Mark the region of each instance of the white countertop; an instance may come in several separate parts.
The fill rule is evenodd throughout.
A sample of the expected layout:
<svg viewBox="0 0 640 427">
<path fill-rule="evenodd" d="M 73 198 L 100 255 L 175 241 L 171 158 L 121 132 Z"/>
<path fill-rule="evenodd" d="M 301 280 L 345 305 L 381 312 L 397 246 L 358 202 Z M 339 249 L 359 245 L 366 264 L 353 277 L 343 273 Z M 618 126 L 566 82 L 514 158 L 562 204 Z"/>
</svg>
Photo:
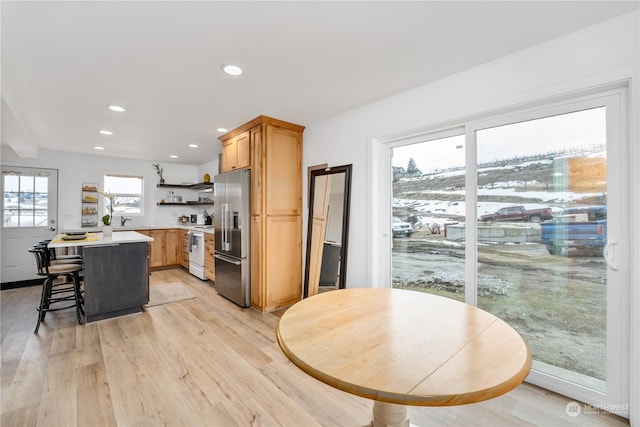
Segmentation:
<svg viewBox="0 0 640 427">
<path fill-rule="evenodd" d="M 87 238 L 83 240 L 63 240 L 61 239 L 64 233 L 56 235 L 48 245 L 48 247 L 53 248 L 78 247 L 109 245 L 146 242 L 150 242 L 154 240 L 153 238 L 133 231 L 122 231 L 116 232 L 114 231 L 111 236 L 104 237 L 102 233 L 97 233 L 87 232 Z"/>
<path fill-rule="evenodd" d="M 215 234 L 214 226 L 208 225 L 199 225 L 188 223 L 187 224 L 163 225 L 126 225 L 124 228 L 116 225 L 113 226 L 113 233 L 119 233 L 123 231 L 148 230 L 157 229 L 173 229 L 196 230 L 211 234 Z M 101 232 L 101 227 L 87 227 L 83 228 L 63 228 L 60 233 L 71 232 L 90 232 L 97 233 Z"/>
</svg>

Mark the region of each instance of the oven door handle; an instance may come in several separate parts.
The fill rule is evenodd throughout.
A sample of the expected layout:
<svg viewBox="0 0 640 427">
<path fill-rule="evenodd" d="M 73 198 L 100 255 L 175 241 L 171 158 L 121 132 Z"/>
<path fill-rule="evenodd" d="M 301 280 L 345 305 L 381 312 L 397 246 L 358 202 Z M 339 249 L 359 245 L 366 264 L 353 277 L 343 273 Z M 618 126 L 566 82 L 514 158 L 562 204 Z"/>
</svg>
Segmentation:
<svg viewBox="0 0 640 427">
<path fill-rule="evenodd" d="M 241 265 L 242 261 L 223 255 L 219 254 L 215 254 L 214 257 L 223 261 L 231 263 L 237 266 Z"/>
</svg>

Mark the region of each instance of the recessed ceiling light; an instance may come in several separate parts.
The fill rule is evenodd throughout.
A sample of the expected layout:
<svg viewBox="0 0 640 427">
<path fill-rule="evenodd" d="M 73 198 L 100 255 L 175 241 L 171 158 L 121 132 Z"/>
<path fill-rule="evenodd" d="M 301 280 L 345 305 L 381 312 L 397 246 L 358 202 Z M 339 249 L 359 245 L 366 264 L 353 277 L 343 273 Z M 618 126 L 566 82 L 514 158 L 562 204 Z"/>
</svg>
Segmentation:
<svg viewBox="0 0 640 427">
<path fill-rule="evenodd" d="M 225 128 L 218 128 L 217 131 L 220 132 L 226 132 L 229 130 Z"/>
<path fill-rule="evenodd" d="M 168 157 L 175 159 L 179 158 L 178 157 L 177 155 L 171 155 Z"/>
<path fill-rule="evenodd" d="M 120 106 L 116 105 L 109 105 L 108 108 L 113 111 L 118 112 L 125 112 L 126 110 L 126 109 Z"/>
<path fill-rule="evenodd" d="M 105 135 L 113 135 L 113 132 L 112 131 L 104 130 L 100 130 L 99 133 Z"/>
<path fill-rule="evenodd" d="M 104 150 L 104 147 L 98 146 L 94 146 L 93 148 L 97 150 Z"/>
<path fill-rule="evenodd" d="M 233 76 L 238 76 L 242 74 L 243 70 L 238 66 L 230 64 L 225 64 L 221 66 L 222 71 L 227 74 Z"/>
<path fill-rule="evenodd" d="M 189 147 L 192 148 L 198 148 L 198 145 L 196 144 L 189 144 Z"/>
</svg>

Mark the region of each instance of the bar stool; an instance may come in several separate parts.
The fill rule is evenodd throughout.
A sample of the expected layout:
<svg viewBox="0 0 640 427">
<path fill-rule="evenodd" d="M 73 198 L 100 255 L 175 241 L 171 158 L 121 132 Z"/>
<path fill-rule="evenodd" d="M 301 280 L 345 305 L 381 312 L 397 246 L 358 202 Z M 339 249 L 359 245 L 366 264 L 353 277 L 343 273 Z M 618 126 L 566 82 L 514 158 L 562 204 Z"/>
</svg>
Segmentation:
<svg viewBox="0 0 640 427">
<path fill-rule="evenodd" d="M 57 254 L 55 249 L 51 248 L 50 250 L 47 246 L 51 241 L 50 239 L 48 240 L 42 240 L 38 242 L 38 245 L 44 245 L 49 250 L 50 260 L 67 260 L 75 262 L 83 259 L 82 255 L 76 254 Z"/>
<path fill-rule="evenodd" d="M 83 324 L 84 309 L 83 306 L 84 301 L 80 284 L 79 272 L 83 269 L 82 264 L 50 264 L 47 253 L 48 249 L 40 247 L 34 247 L 28 250 L 35 255 L 37 266 L 37 275 L 45 278 L 43 285 L 40 304 L 37 310 L 39 311 L 37 324 L 34 333 L 38 333 L 40 323 L 44 321 L 46 313 L 50 311 L 56 311 L 75 307 L 79 324 Z M 57 304 L 71 303 L 63 306 L 57 306 Z M 61 282 L 56 280 L 60 278 L 64 279 Z"/>
<path fill-rule="evenodd" d="M 78 255 L 60 255 L 56 256 L 55 249 L 49 248 L 46 243 L 39 243 L 33 246 L 33 248 L 38 248 L 44 250 L 48 261 L 49 265 L 64 264 L 82 264 L 83 260 L 82 256 Z"/>
</svg>

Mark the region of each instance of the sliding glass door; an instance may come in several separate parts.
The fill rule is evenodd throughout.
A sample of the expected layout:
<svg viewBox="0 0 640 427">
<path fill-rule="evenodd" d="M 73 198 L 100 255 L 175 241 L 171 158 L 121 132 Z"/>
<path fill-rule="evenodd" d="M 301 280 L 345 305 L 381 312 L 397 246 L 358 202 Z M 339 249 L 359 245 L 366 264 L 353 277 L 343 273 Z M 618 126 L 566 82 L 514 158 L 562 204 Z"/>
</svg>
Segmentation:
<svg viewBox="0 0 640 427">
<path fill-rule="evenodd" d="M 521 333 L 530 345 L 535 362 L 530 381 L 592 404 L 611 405 L 611 411 L 624 414 L 628 375 L 624 338 L 628 330 L 628 311 L 624 303 L 628 290 L 625 278 L 629 268 L 625 249 L 629 243 L 622 231 L 628 210 L 625 194 L 629 191 L 624 179 L 626 168 L 621 108 L 624 94 L 615 92 L 466 123 L 446 135 L 430 134 L 410 144 L 395 143 L 391 150 L 392 168 L 392 286 L 437 294 L 474 304 L 502 318 Z M 399 223 L 409 223 L 413 230 L 410 235 L 393 232 Z"/>
</svg>

